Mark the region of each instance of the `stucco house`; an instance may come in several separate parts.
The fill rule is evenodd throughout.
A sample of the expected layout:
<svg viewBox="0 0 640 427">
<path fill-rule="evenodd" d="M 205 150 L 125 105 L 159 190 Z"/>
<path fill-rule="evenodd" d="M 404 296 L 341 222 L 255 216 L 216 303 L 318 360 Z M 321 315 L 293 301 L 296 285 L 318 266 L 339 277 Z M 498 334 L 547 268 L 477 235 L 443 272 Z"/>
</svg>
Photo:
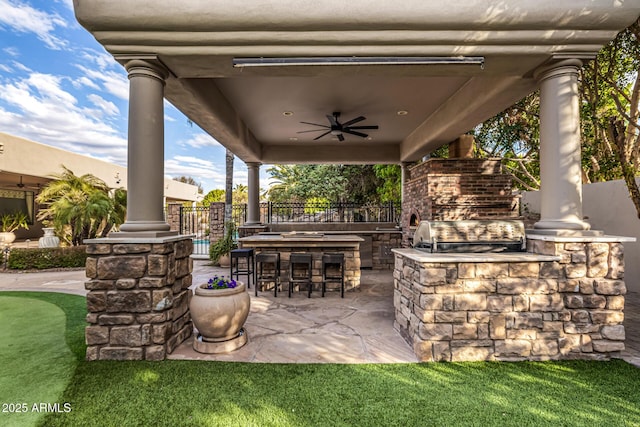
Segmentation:
<svg viewBox="0 0 640 427">
<path fill-rule="evenodd" d="M 16 232 L 18 240 L 29 239 L 33 240 L 42 236 L 42 226 L 35 218 L 38 208 L 35 198 L 40 188 L 52 180 L 52 175 L 62 173 L 61 164 L 73 171 L 78 176 L 90 173 L 103 180 L 111 188 L 127 187 L 127 171 L 125 167 L 71 152 L 0 132 L 0 214 L 21 210 L 28 214 L 33 224 L 28 230 L 21 229 Z M 194 202 L 198 200 L 198 187 L 164 178 L 165 202 Z"/>
</svg>

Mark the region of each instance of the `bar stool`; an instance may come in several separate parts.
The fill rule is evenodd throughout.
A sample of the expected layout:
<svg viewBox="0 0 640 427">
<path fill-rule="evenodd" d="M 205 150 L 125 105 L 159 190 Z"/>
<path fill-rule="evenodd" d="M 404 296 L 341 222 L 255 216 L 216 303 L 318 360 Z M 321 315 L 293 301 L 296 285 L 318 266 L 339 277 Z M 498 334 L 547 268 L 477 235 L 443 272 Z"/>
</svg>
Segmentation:
<svg viewBox="0 0 640 427">
<path fill-rule="evenodd" d="M 344 290 L 345 286 L 344 279 L 345 272 L 344 265 L 344 253 L 324 253 L 322 257 L 322 283 L 321 294 L 323 298 L 326 290 L 326 282 L 340 282 L 341 298 L 344 298 Z M 334 273 L 332 274 L 327 274 L 328 267 L 333 267 L 337 266 L 339 271 L 339 275 Z"/>
<path fill-rule="evenodd" d="M 280 253 L 271 253 L 259 252 L 255 257 L 257 277 L 255 289 L 255 296 L 258 296 L 258 290 L 261 284 L 273 282 L 274 284 L 274 297 L 277 297 L 278 289 L 280 282 Z M 273 273 L 264 273 L 264 264 L 273 264 Z"/>
<path fill-rule="evenodd" d="M 310 298 L 313 286 L 312 281 L 312 255 L 308 253 L 292 253 L 290 256 L 289 277 L 288 293 L 290 298 L 291 296 L 292 288 L 295 283 L 306 283 L 308 288 L 308 298 Z M 295 265 L 301 266 L 302 265 L 306 265 L 305 276 L 294 276 Z"/>
<path fill-rule="evenodd" d="M 251 279 L 252 277 L 255 285 L 256 281 L 254 263 L 254 249 L 250 248 L 244 248 L 240 249 L 233 249 L 230 253 L 230 275 L 233 280 L 234 277 L 239 280 L 239 275 L 243 275 L 247 276 L 247 288 L 250 289 L 251 283 Z M 241 268 L 240 263 L 241 259 L 245 260 L 246 267 Z"/>
</svg>

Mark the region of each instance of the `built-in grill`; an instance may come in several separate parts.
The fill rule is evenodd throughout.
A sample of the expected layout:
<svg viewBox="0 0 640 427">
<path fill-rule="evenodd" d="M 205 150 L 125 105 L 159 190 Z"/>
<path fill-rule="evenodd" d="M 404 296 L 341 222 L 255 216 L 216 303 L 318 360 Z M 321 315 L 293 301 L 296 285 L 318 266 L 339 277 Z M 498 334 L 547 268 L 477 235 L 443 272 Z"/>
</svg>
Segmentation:
<svg viewBox="0 0 640 427">
<path fill-rule="evenodd" d="M 463 220 L 459 221 L 421 221 L 413 235 L 413 248 L 433 252 L 447 252 L 451 253 L 474 252 L 508 252 L 525 251 L 526 247 L 524 223 L 519 220 Z"/>
</svg>

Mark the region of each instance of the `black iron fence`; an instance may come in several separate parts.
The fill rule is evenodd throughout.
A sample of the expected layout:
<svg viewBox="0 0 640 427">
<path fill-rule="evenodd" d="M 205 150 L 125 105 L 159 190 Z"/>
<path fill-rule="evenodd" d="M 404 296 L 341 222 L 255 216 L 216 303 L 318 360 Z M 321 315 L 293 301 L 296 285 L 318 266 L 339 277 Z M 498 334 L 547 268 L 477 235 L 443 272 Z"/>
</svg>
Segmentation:
<svg viewBox="0 0 640 427">
<path fill-rule="evenodd" d="M 264 224 L 273 224 L 290 222 L 297 223 L 333 223 L 400 222 L 400 207 L 392 203 L 377 205 L 362 205 L 353 203 L 333 202 L 298 203 L 294 202 L 262 202 L 260 206 L 260 222 Z M 181 205 L 180 212 L 180 234 L 194 234 L 194 254 L 203 255 L 208 255 L 210 228 L 210 208 L 201 206 L 190 207 Z M 247 208 L 246 204 L 233 205 L 232 214 L 232 219 L 238 227 L 242 225 L 247 221 Z"/>
<path fill-rule="evenodd" d="M 180 223 L 179 221 L 180 234 L 192 234 L 196 236 L 193 238 L 194 246 L 194 254 L 199 255 L 208 255 L 209 251 L 210 217 L 210 207 L 196 206 L 191 207 L 187 206 L 181 206 L 180 209 Z"/>
<path fill-rule="evenodd" d="M 312 223 L 348 223 L 371 222 L 399 222 L 401 212 L 400 207 L 392 203 L 388 203 L 380 205 L 362 205 L 354 203 L 332 202 L 303 203 L 291 202 L 262 202 L 260 206 L 260 221 L 265 224 L 290 222 L 301 223 L 307 222 Z M 246 204 L 233 206 L 233 218 L 237 225 L 243 225 L 247 217 Z"/>
</svg>

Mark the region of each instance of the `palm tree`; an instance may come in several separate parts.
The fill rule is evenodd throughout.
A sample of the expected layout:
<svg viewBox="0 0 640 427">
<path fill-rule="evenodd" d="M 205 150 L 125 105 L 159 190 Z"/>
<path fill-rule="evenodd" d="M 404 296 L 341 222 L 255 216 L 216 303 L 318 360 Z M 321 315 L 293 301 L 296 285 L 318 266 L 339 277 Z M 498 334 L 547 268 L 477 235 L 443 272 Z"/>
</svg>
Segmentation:
<svg viewBox="0 0 640 427">
<path fill-rule="evenodd" d="M 43 221 L 48 222 L 55 227 L 57 233 L 73 246 L 82 244 L 83 240 L 89 238 L 94 238 L 100 235 L 104 236 L 116 225 L 120 224 L 124 221 L 126 200 L 126 193 L 122 188 L 111 191 L 104 181 L 90 174 L 86 174 L 78 177 L 70 170 L 62 165 L 63 173 L 54 176 L 56 179 L 45 186 L 35 200 L 44 207 L 38 212 L 37 219 Z"/>
<path fill-rule="evenodd" d="M 232 221 L 233 188 L 233 172 L 234 154 L 228 149 L 226 149 L 226 171 L 225 194 L 225 210 L 224 214 L 225 232 L 226 234 L 226 224 Z"/>
<path fill-rule="evenodd" d="M 293 193 L 295 187 L 300 180 L 299 169 L 294 165 L 274 165 L 267 170 L 272 179 L 272 184 L 269 190 L 267 190 L 270 200 L 275 201 L 282 201 L 295 199 Z"/>
</svg>

